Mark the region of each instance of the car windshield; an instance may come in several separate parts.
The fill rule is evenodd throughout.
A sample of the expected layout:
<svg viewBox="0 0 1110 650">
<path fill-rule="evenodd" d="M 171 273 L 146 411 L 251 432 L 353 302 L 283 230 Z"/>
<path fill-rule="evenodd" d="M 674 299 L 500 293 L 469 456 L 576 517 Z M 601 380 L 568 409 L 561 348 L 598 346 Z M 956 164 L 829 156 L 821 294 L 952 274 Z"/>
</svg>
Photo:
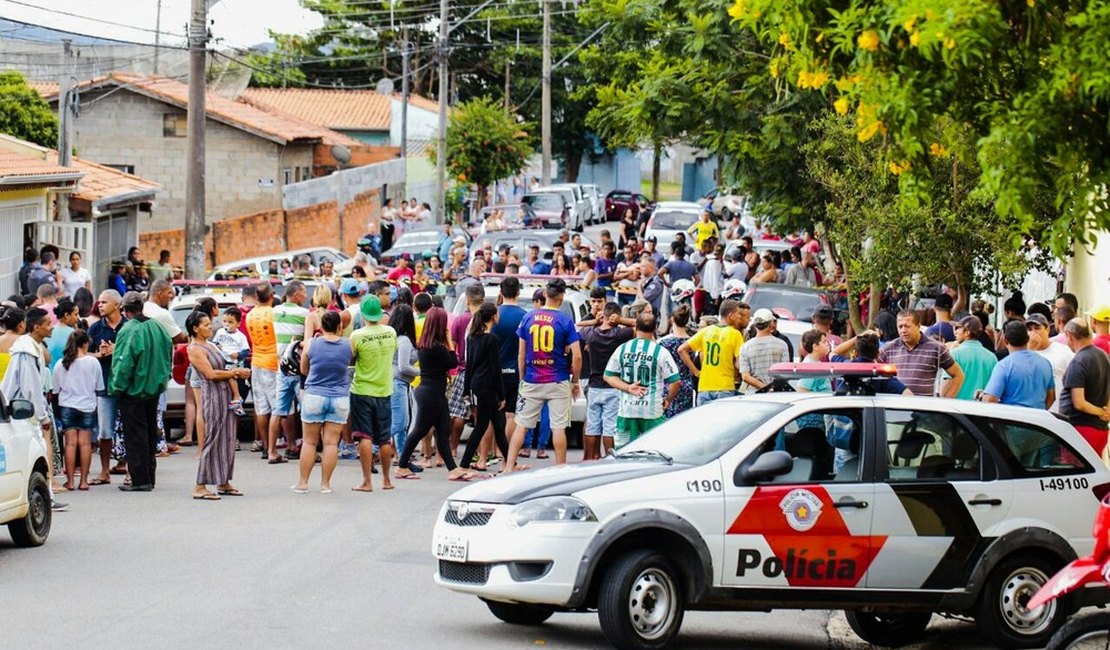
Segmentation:
<svg viewBox="0 0 1110 650">
<path fill-rule="evenodd" d="M 682 212 L 675 211 L 671 212 L 655 212 L 651 227 L 657 229 L 686 230 L 698 220 L 699 215 L 689 212 Z"/>
<path fill-rule="evenodd" d="M 784 315 L 781 310 L 786 309 L 793 316 L 793 320 L 810 321 L 815 310 L 824 303 L 818 294 L 793 290 L 785 287 L 769 287 L 759 286 L 752 289 L 746 297 L 745 301 L 750 305 L 753 312 L 762 308 L 777 310 L 780 315 Z"/>
<path fill-rule="evenodd" d="M 524 196 L 522 200 L 537 210 L 556 211 L 561 211 L 563 207 L 563 200 L 561 196 L 553 193 L 546 193 L 544 194 L 533 194 Z"/>
<path fill-rule="evenodd" d="M 395 246 L 414 246 L 438 244 L 443 235 L 442 230 L 422 230 L 405 233 L 396 241 Z"/>
<path fill-rule="evenodd" d="M 631 458 L 650 458 L 649 453 L 661 458 L 670 457 L 677 464 L 701 465 L 715 459 L 741 441 L 771 417 L 785 408 L 783 404 L 743 400 L 720 400 L 685 412 L 664 422 L 636 440 L 620 448 L 616 453 L 617 460 L 631 452 Z"/>
</svg>

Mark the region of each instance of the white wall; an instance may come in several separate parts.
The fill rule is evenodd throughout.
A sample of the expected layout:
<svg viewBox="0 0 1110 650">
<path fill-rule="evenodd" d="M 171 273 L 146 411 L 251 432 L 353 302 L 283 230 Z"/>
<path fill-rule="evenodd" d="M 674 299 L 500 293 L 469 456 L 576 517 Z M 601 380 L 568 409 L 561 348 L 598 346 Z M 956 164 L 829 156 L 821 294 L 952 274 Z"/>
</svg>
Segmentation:
<svg viewBox="0 0 1110 650">
<path fill-rule="evenodd" d="M 438 138 L 438 130 L 439 118 L 437 112 L 418 107 L 410 103 L 408 109 L 407 120 L 408 140 L 434 140 Z M 397 98 L 393 98 L 392 103 L 390 134 L 390 146 L 400 146 L 401 141 L 402 107 L 403 102 Z"/>
<path fill-rule="evenodd" d="M 1103 304 L 1110 304 L 1110 232 L 1102 232 L 1097 235 L 1097 240 L 1090 251 L 1079 249 L 1068 263 L 1064 288 L 1078 297 L 1081 311 L 1085 313 L 1096 306 Z"/>
</svg>

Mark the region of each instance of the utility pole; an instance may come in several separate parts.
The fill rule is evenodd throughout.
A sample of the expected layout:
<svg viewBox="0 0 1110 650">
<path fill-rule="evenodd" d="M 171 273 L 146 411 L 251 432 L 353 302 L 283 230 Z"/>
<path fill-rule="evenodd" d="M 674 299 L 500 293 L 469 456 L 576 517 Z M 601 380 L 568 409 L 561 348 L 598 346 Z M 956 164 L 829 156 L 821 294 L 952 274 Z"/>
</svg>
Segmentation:
<svg viewBox="0 0 1110 650">
<path fill-rule="evenodd" d="M 550 0 L 541 0 L 543 4 L 542 73 L 541 145 L 542 149 L 541 176 L 542 185 L 548 185 L 551 181 L 552 151 L 551 134 L 551 76 L 552 72 L 551 57 L 551 17 Z"/>
<path fill-rule="evenodd" d="M 160 53 L 162 0 L 157 0 L 155 35 L 153 66 L 153 72 L 156 77 L 160 74 Z"/>
<path fill-rule="evenodd" d="M 205 257 L 204 244 L 206 223 L 205 208 L 205 128 L 206 124 L 205 81 L 208 0 L 191 0 L 191 14 L 188 32 L 189 60 L 189 98 L 187 110 L 187 172 L 185 233 L 186 237 L 185 265 L 186 277 L 190 279 L 202 279 L 205 271 Z"/>
<path fill-rule="evenodd" d="M 507 59 L 505 66 L 505 78 L 504 101 L 504 108 L 506 112 L 508 112 L 511 104 L 510 99 L 510 87 L 512 61 Z"/>
<path fill-rule="evenodd" d="M 72 157 L 71 126 L 72 122 L 71 101 L 72 78 L 73 74 L 72 41 L 65 38 L 62 42 L 62 58 L 61 73 L 59 79 L 59 97 L 58 164 L 64 167 L 69 167 L 72 163 Z M 57 221 L 66 221 L 70 219 L 68 204 L 69 194 L 60 192 L 56 196 Z"/>
<path fill-rule="evenodd" d="M 448 71 L 447 49 L 449 32 L 448 25 L 449 4 L 448 0 L 440 0 L 440 14 L 439 37 L 437 45 L 437 54 L 439 58 L 439 77 L 438 100 L 439 118 L 436 168 L 437 188 L 437 203 L 436 212 L 437 222 L 444 223 L 446 219 L 445 203 L 446 199 L 446 141 L 447 119 Z"/>
<path fill-rule="evenodd" d="M 406 24 L 402 30 L 403 45 L 402 54 L 403 69 L 402 80 L 401 135 L 400 143 L 401 147 L 401 156 L 402 160 L 407 160 L 407 132 L 408 108 L 410 89 L 410 73 L 411 45 L 408 39 L 408 27 Z"/>
</svg>

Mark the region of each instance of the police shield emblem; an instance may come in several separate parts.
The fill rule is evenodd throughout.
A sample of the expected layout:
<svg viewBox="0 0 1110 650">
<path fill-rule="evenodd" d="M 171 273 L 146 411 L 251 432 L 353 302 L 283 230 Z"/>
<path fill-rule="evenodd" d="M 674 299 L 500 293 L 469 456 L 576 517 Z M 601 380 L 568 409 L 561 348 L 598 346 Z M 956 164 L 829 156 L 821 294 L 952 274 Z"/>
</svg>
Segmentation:
<svg viewBox="0 0 1110 650">
<path fill-rule="evenodd" d="M 811 491 L 804 489 L 796 489 L 791 491 L 783 498 L 779 504 L 788 524 L 795 530 L 802 532 L 812 529 L 816 524 L 821 513 L 822 505 L 821 500 Z"/>
</svg>

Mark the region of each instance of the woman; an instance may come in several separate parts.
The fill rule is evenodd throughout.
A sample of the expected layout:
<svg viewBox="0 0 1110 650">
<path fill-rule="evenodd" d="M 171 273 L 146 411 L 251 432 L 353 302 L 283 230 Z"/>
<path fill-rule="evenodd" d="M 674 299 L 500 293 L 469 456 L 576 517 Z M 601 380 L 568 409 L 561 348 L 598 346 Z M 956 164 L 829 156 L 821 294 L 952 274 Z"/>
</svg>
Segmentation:
<svg viewBox="0 0 1110 650">
<path fill-rule="evenodd" d="M 461 468 L 468 469 L 488 426 L 492 425 L 495 441 L 503 457 L 508 458 L 508 445 L 505 433 L 505 388 L 501 379 L 500 340 L 491 331 L 499 319 L 497 306 L 491 303 L 483 303 L 470 321 L 466 342 L 466 371 L 464 375 L 464 395 L 472 395 L 475 424 L 460 462 Z"/>
<path fill-rule="evenodd" d="M 91 291 L 92 285 L 92 278 L 90 272 L 81 266 L 81 256 L 79 252 L 75 251 L 70 254 L 69 258 L 70 266 L 66 268 L 62 268 L 59 273 L 62 281 L 62 293 L 67 296 L 71 297 L 75 297 L 77 290 L 81 288 L 87 289 Z"/>
<path fill-rule="evenodd" d="M 384 252 L 390 249 L 393 244 L 396 224 L 399 220 L 399 214 L 396 208 L 394 207 L 392 198 L 387 198 L 381 212 L 380 223 L 381 251 Z"/>
<path fill-rule="evenodd" d="M 673 357 L 678 358 L 678 349 L 691 335 L 688 329 L 691 313 L 691 306 L 682 304 L 671 314 L 671 334 L 660 339 L 659 344 L 669 351 Z M 679 390 L 675 397 L 665 411 L 665 416 L 670 418 L 694 407 L 694 394 L 697 383 L 689 368 L 683 363 L 679 363 Z"/>
<path fill-rule="evenodd" d="M 4 307 L 0 315 L 0 325 L 4 326 L 4 331 L 0 338 L 0 379 L 2 379 L 7 370 L 8 365 L 11 359 L 10 350 L 15 341 L 26 332 L 26 312 L 18 307 Z"/>
<path fill-rule="evenodd" d="M 312 305 L 308 315 L 305 319 L 304 328 L 304 340 L 309 340 L 316 336 L 323 331 L 321 318 L 326 313 L 334 309 L 332 292 L 328 285 L 322 284 L 317 286 L 313 293 L 311 301 Z"/>
<path fill-rule="evenodd" d="M 178 442 L 179 446 L 199 446 L 194 458 L 200 460 L 204 443 L 204 431 L 205 425 L 202 408 L 200 404 L 203 387 L 202 379 L 190 364 L 186 371 L 186 377 L 184 427 L 184 434 Z M 211 323 L 215 324 L 218 313 L 218 305 L 214 298 L 206 296 L 197 300 L 194 307 L 194 311 L 208 315 Z M 214 332 L 216 325 L 211 325 L 210 330 Z M 188 359 L 188 348 L 186 347 L 185 354 Z M 194 429 L 196 439 L 194 444 Z M 180 351 L 179 345 L 176 349 Z"/>
<path fill-rule="evenodd" d="M 426 273 L 426 263 L 422 260 L 418 259 L 415 263 L 414 268 L 414 275 L 410 280 L 409 286 L 416 293 L 423 292 L 432 282 L 431 278 Z"/>
<path fill-rule="evenodd" d="M 250 370 L 246 368 L 225 369 L 225 363 L 219 349 L 209 341 L 212 334 L 212 318 L 202 311 L 193 311 L 186 319 L 185 328 L 189 337 L 188 352 L 190 366 L 200 378 L 201 388 L 200 411 L 203 415 L 205 433 L 195 487 L 192 496 L 195 500 L 220 500 L 222 496 L 243 496 L 230 482 L 233 474 L 238 417 L 227 407 L 231 400 L 230 382 L 250 377 Z M 216 486 L 215 494 L 206 488 L 210 483 Z"/>
<path fill-rule="evenodd" d="M 314 452 L 322 435 L 323 441 L 321 494 L 332 494 L 331 479 L 338 460 L 338 445 L 341 433 L 350 411 L 350 385 L 348 370 L 352 355 L 350 342 L 340 336 L 341 324 L 340 313 L 333 311 L 323 311 L 320 317 L 320 335 L 306 340 L 300 363 L 301 375 L 306 378 L 301 416 L 303 431 L 302 451 L 299 461 L 299 480 L 291 489 L 298 494 L 307 494 L 309 478 L 317 457 Z"/>
<path fill-rule="evenodd" d="M 70 298 L 62 298 L 58 302 L 54 310 L 59 322 L 54 327 L 51 334 L 44 342 L 47 348 L 51 370 L 55 369 L 62 359 L 64 350 L 71 334 L 75 331 L 79 322 L 78 308 Z"/>
<path fill-rule="evenodd" d="M 761 270 L 754 276 L 753 281 L 757 282 L 774 283 L 778 282 L 779 270 L 775 265 L 773 256 L 769 253 L 765 253 L 761 259 Z"/>
<path fill-rule="evenodd" d="M 630 239 L 636 236 L 636 220 L 632 208 L 630 207 L 625 210 L 620 223 L 622 229 L 619 244 L 622 249 Z"/>
<path fill-rule="evenodd" d="M 554 258 L 554 264 L 549 275 L 558 276 L 572 275 L 574 274 L 568 263 L 567 257 L 564 255 L 556 255 Z"/>
<path fill-rule="evenodd" d="M 444 272 L 442 262 L 438 256 L 432 256 L 428 261 L 428 267 L 425 272 L 428 277 L 435 283 L 438 283 L 442 281 Z"/>
<path fill-rule="evenodd" d="M 60 424 L 65 447 L 65 468 L 66 480 L 64 487 L 68 490 L 74 489 L 73 482 L 78 463 L 81 470 L 81 478 L 77 489 L 83 491 L 90 489 L 88 483 L 91 461 L 91 435 L 97 424 L 97 391 L 104 391 L 103 375 L 98 359 L 87 355 L 90 339 L 86 332 L 78 329 L 73 331 L 65 346 L 61 361 L 54 372 L 53 381 L 53 391 L 58 397 Z"/>
<path fill-rule="evenodd" d="M 99 320 L 99 315 L 98 306 L 94 299 L 90 290 L 85 287 L 79 287 L 72 298 L 78 308 L 79 320 L 79 328 L 87 331 L 94 324 Z"/>
<path fill-rule="evenodd" d="M 125 278 L 125 271 L 126 267 L 125 263 L 121 261 L 117 261 L 112 263 L 111 269 L 108 278 L 108 288 L 116 290 L 121 296 L 128 292 Z"/>
<path fill-rule="evenodd" d="M 420 368 L 420 385 L 415 389 L 416 415 L 414 423 L 409 432 L 396 475 L 397 479 L 419 479 L 409 467 L 415 449 L 434 427 L 435 433 L 435 442 L 441 458 L 447 467 L 449 480 L 460 481 L 469 480 L 474 474 L 456 466 L 451 451 L 449 436 L 451 428 L 446 393 L 448 372 L 458 366 L 458 359 L 448 339 L 448 319 L 446 310 L 434 306 L 428 313 L 418 345 L 418 357 Z"/>
<path fill-rule="evenodd" d="M 416 365 L 418 358 L 415 346 L 416 332 L 413 308 L 403 304 L 395 307 L 390 319 L 390 325 L 397 333 L 397 347 L 393 360 L 393 375 L 394 387 L 391 399 L 392 422 L 391 431 L 396 449 L 404 449 L 410 420 L 410 403 L 412 391 L 411 385 L 420 373 Z M 420 465 L 412 463 L 407 468 L 418 473 L 424 470 Z"/>
</svg>

